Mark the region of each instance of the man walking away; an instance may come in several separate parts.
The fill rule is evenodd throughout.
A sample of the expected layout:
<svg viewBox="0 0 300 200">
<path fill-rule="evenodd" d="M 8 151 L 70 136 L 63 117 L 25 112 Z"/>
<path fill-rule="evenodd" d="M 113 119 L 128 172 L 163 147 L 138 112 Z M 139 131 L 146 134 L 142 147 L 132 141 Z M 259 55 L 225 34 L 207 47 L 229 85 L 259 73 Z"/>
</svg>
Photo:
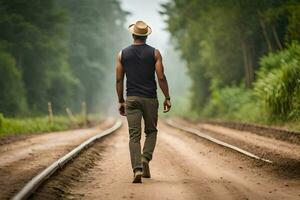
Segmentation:
<svg viewBox="0 0 300 200">
<path fill-rule="evenodd" d="M 155 74 L 156 73 L 159 85 L 165 97 L 164 106 L 164 112 L 170 111 L 171 105 L 167 80 L 164 72 L 164 68 L 162 62 L 162 56 L 158 50 L 146 44 L 147 37 L 152 31 L 150 27 L 143 21 L 137 21 L 136 23 L 129 26 L 129 30 L 132 34 L 133 38 L 133 44 L 122 50 L 117 56 L 116 71 L 116 87 L 119 103 L 119 110 L 120 114 L 127 117 L 129 129 L 129 145 L 132 169 L 133 169 L 134 175 L 133 183 L 142 183 L 142 177 L 147 178 L 151 178 L 149 164 L 152 158 L 156 143 L 157 133 L 158 110 L 159 104 L 157 98 Z M 141 136 L 141 123 L 142 117 L 144 120 L 146 137 L 142 153 L 140 144 Z M 127 98 L 125 103 L 123 95 L 123 86 L 124 76 L 125 74 L 127 79 L 126 86 Z"/>
</svg>

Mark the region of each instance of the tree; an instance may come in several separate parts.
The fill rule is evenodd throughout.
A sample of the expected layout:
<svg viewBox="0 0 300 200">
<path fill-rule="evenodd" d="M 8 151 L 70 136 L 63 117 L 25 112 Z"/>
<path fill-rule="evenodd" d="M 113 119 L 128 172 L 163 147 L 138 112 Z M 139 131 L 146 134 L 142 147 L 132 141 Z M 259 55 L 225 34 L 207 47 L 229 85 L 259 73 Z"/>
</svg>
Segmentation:
<svg viewBox="0 0 300 200">
<path fill-rule="evenodd" d="M 32 114 L 39 114 L 47 112 L 47 105 L 48 101 L 52 102 L 54 112 L 64 112 L 66 107 L 71 107 L 74 111 L 79 110 L 81 101 L 86 101 L 89 106 L 89 110 L 95 110 L 103 100 L 103 94 L 101 93 L 105 88 L 106 76 L 112 74 L 113 68 L 114 57 L 116 53 L 116 49 L 120 47 L 122 39 L 121 34 L 124 31 L 123 24 L 126 14 L 120 7 L 120 3 L 116 0 L 91 0 L 87 1 L 71 0 L 50 0 L 46 1 L 34 0 L 0 0 L 0 41 L 5 42 L 6 48 L 1 50 L 8 64 L 13 67 L 12 76 L 20 77 L 15 80 L 21 84 L 19 87 L 26 91 L 24 93 L 20 92 L 20 100 L 25 94 L 26 98 L 25 103 Z M 5 80 L 5 72 L 0 75 L 0 80 Z M 21 109 L 16 108 L 14 111 L 7 111 L 8 113 L 17 112 Z M 3 101 L 3 105 L 8 105 L 8 102 Z M 6 113 L 4 106 L 2 112 Z M 120 43 L 117 41 L 121 38 Z"/>
<path fill-rule="evenodd" d="M 47 110 L 47 102 L 51 99 L 48 92 L 58 89 L 53 85 L 55 76 L 53 74 L 60 72 L 64 69 L 64 71 L 60 76 L 62 79 L 71 80 L 61 76 L 64 75 L 71 77 L 69 68 L 63 64 L 65 64 L 66 49 L 63 43 L 65 39 L 64 30 L 64 25 L 66 22 L 66 16 L 63 11 L 56 6 L 53 0 L 46 1 L 24 0 L 2 0 L 0 6 L 1 11 L 0 24 L 1 29 L 0 38 L 8 43 L 8 52 L 16 59 L 16 65 L 21 71 L 27 96 L 27 100 L 30 110 L 34 112 L 42 112 Z M 57 107 L 64 107 L 64 101 L 71 101 L 71 95 L 54 93 L 50 95 L 57 94 L 57 96 L 51 96 L 52 99 L 56 99 Z M 64 81 L 64 87 L 72 87 L 75 81 Z M 65 99 L 61 102 L 59 99 Z"/>
<path fill-rule="evenodd" d="M 67 0 L 59 3 L 66 8 L 70 18 L 67 30 L 69 37 L 68 43 L 69 55 L 69 61 L 73 74 L 77 77 L 80 82 L 76 90 L 76 104 L 78 104 L 82 101 L 86 101 L 90 111 L 96 110 L 104 99 L 103 91 L 106 82 L 105 78 L 107 75 L 112 73 L 114 58 L 116 54 L 116 49 L 121 47 L 124 30 L 123 25 L 126 14 L 120 7 L 119 2 L 114 0 L 112 1 L 104 0 L 106 1 L 92 0 L 87 1 L 75 0 Z"/>
<path fill-rule="evenodd" d="M 278 51 L 286 46 L 284 41 L 290 41 L 295 39 L 299 36 L 299 32 L 297 28 L 299 24 L 299 0 L 267 0 L 263 1 L 257 0 L 228 0 L 224 1 L 218 0 L 173 0 L 162 5 L 163 9 L 161 13 L 167 17 L 168 30 L 177 43 L 177 47 L 180 51 L 183 59 L 187 61 L 188 67 L 192 81 L 193 103 L 201 110 L 210 99 L 211 94 L 216 90 L 235 85 L 240 85 L 240 82 L 244 82 L 247 88 L 251 88 L 252 84 L 255 79 L 255 72 L 259 67 L 259 61 L 261 57 L 268 53 Z"/>
<path fill-rule="evenodd" d="M 9 116 L 13 116 L 17 113 L 21 113 L 26 111 L 26 104 L 25 91 L 20 70 L 16 67 L 15 59 L 9 54 L 5 52 L 3 41 L 0 45 L 0 74 L 5 76 L 0 76 L 0 112 L 5 114 Z"/>
</svg>

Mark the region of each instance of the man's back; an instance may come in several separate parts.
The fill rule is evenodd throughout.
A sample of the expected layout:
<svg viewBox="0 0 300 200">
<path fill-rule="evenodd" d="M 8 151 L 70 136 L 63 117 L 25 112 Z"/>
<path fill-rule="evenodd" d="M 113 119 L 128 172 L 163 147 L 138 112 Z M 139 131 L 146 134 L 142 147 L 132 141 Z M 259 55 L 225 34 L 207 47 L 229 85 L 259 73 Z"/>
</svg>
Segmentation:
<svg viewBox="0 0 300 200">
<path fill-rule="evenodd" d="M 134 24 L 130 25 L 128 29 L 132 34 L 134 40 L 132 45 L 122 50 L 117 56 L 116 71 L 116 88 L 120 105 L 119 110 L 120 114 L 127 117 L 129 134 L 129 146 L 132 169 L 134 174 L 133 183 L 142 183 L 142 177 L 147 178 L 151 178 L 149 164 L 152 159 L 153 153 L 155 148 L 157 136 L 157 130 L 158 110 L 159 104 L 157 99 L 155 73 L 156 73 L 159 85 L 165 97 L 164 106 L 164 112 L 169 112 L 171 105 L 167 80 L 164 73 L 164 68 L 162 62 L 162 56 L 158 50 L 146 44 L 147 37 L 152 31 L 150 27 L 143 21 L 138 21 Z M 144 122 L 144 130 L 146 137 L 142 151 L 140 142 L 141 138 L 141 122 L 142 118 Z M 123 94 L 123 83 L 125 74 L 127 78 L 127 93 L 126 104 Z"/>
<path fill-rule="evenodd" d="M 155 78 L 155 48 L 152 47 L 146 44 L 142 44 L 140 45 L 131 45 L 126 48 L 122 50 L 121 58 L 121 62 L 124 68 L 127 80 L 126 85 L 127 96 L 138 96 L 150 98 L 157 98 L 156 90 L 157 88 Z"/>
</svg>

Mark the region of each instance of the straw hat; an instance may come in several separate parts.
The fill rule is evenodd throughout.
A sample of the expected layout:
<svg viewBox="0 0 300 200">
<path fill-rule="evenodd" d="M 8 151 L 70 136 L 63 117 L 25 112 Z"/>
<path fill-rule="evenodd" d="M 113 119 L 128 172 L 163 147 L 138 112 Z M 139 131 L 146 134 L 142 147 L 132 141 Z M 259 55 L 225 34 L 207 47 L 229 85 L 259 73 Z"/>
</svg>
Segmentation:
<svg viewBox="0 0 300 200">
<path fill-rule="evenodd" d="M 133 34 L 140 36 L 147 36 L 151 34 L 152 30 L 145 22 L 141 21 L 137 21 L 135 24 L 131 24 L 128 29 L 129 29 L 129 31 Z"/>
</svg>

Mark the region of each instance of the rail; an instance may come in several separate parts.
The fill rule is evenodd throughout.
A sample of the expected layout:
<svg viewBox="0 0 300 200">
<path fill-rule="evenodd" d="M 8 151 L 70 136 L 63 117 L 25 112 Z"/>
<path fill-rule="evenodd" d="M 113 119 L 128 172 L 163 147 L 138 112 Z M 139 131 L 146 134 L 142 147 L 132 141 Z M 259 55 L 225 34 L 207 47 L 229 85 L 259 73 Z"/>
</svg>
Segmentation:
<svg viewBox="0 0 300 200">
<path fill-rule="evenodd" d="M 28 182 L 13 198 L 13 200 L 22 200 L 26 199 L 37 190 L 38 187 L 49 178 L 53 174 L 58 170 L 65 166 L 68 162 L 77 156 L 80 152 L 94 143 L 94 142 L 103 137 L 114 132 L 121 127 L 122 123 L 121 120 L 117 120 L 114 125 L 110 128 L 88 139 L 82 143 L 70 152 L 65 155 L 56 161 Z"/>
</svg>

